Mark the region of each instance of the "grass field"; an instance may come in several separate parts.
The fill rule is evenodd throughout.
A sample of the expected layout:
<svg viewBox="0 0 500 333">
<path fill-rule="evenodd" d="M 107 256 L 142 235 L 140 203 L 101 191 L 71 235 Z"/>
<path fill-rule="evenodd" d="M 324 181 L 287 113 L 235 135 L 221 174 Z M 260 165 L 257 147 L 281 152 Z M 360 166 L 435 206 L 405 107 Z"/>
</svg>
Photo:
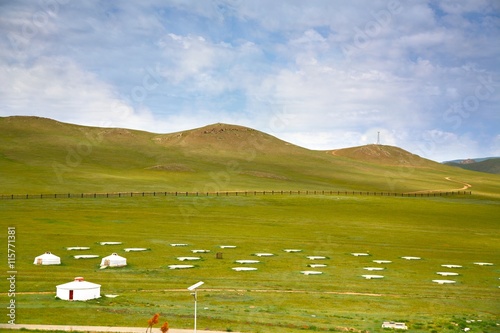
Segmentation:
<svg viewBox="0 0 500 333">
<path fill-rule="evenodd" d="M 131 326 L 142 326 L 156 311 L 175 328 L 192 328 L 193 301 L 186 287 L 200 280 L 206 282 L 199 292 L 198 328 L 254 332 L 286 332 L 305 330 L 335 330 L 346 327 L 380 333 L 383 320 L 404 320 L 414 332 L 458 332 L 468 320 L 483 320 L 469 324 L 488 333 L 498 331 L 499 313 L 499 234 L 498 230 L 499 202 L 470 196 L 443 198 L 408 198 L 345 196 L 274 196 L 188 198 L 184 197 L 148 197 L 144 198 L 12 200 L 0 202 L 3 225 L 16 227 L 17 323 Z M 76 276 L 83 276 L 89 281 L 102 285 L 102 294 L 118 294 L 118 298 L 107 298 L 86 302 L 69 302 L 55 299 L 55 286 L 72 280 Z M 74 254 L 98 254 L 101 258 L 113 252 L 126 256 L 128 267 L 99 270 L 100 259 L 73 259 Z M 441 264 L 462 264 L 455 285 L 438 285 L 431 280 L 441 278 L 436 272 L 449 270 Z M 60 266 L 33 266 L 34 257 L 49 250 L 63 259 Z M 202 256 L 202 261 L 191 262 L 196 268 L 184 270 L 170 270 L 167 265 L 181 263 L 177 256 Z M 258 271 L 238 272 L 232 270 L 237 259 L 255 259 L 262 262 L 252 265 Z M 362 268 L 383 265 L 382 280 L 364 280 L 361 274 L 374 274 Z M 301 275 L 310 263 L 325 263 L 328 267 L 312 269 L 323 271 L 322 275 Z M 147 252 L 124 252 L 125 247 L 146 247 Z M 90 246 L 88 251 L 67 251 L 69 246 Z M 258 252 L 270 252 L 276 256 L 264 258 L 253 256 Z M 305 256 L 327 256 L 326 260 L 312 262 Z M 122 241 L 122 245 L 99 245 L 103 241 Z M 406 261 L 401 256 L 419 256 L 422 260 Z M 193 249 L 208 249 L 210 253 L 192 254 Z M 368 257 L 354 257 L 353 252 L 368 252 Z M 478 266 L 473 262 L 492 262 L 495 266 Z M 390 264 L 375 264 L 376 259 L 391 260 Z M 187 243 L 188 247 L 171 247 L 171 243 Z M 302 249 L 299 253 L 283 252 L 288 248 Z M 235 249 L 221 249 L 219 245 L 236 245 Z M 217 252 L 223 252 L 223 259 L 215 259 Z"/>
</svg>

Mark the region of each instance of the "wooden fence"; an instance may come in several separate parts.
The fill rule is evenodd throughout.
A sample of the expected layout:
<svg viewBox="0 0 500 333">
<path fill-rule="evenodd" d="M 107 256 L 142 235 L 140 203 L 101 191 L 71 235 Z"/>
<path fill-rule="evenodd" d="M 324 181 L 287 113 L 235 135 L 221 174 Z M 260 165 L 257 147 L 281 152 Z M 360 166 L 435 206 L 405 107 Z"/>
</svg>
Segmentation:
<svg viewBox="0 0 500 333">
<path fill-rule="evenodd" d="M 467 195 L 472 195 L 472 191 L 442 191 L 436 192 L 432 191 L 426 192 L 399 192 L 401 193 L 391 192 L 359 191 L 305 190 L 293 191 L 282 191 L 229 191 L 207 192 L 184 192 L 180 191 L 172 192 L 121 192 L 99 193 L 70 193 L 48 194 L 9 194 L 11 195 L 0 194 L 0 200 L 29 199 L 49 199 L 92 198 L 109 198 L 132 197 L 142 197 L 151 196 L 155 197 L 162 196 L 190 197 L 197 196 L 246 196 L 269 195 L 330 195 L 345 196 L 349 195 L 366 196 L 408 197 L 435 197 L 444 196 Z"/>
</svg>

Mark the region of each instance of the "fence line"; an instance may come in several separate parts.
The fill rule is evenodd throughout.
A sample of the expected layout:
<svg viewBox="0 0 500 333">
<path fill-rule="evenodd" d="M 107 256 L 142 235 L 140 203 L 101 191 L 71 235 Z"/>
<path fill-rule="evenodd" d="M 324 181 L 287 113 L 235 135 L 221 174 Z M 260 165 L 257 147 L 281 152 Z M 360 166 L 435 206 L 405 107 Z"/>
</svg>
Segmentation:
<svg viewBox="0 0 500 333">
<path fill-rule="evenodd" d="M 198 196 L 231 196 L 284 195 L 339 195 L 378 196 L 409 197 L 434 197 L 443 196 L 466 195 L 472 195 L 472 191 L 444 191 L 434 192 L 434 191 L 414 193 L 406 192 L 386 192 L 364 191 L 351 191 L 299 190 L 293 191 L 289 190 L 273 191 L 228 191 L 206 192 L 192 192 L 186 191 L 166 192 L 121 192 L 99 193 L 70 193 L 48 194 L 20 194 L 0 195 L 0 200 L 29 199 L 45 199 L 96 198 L 138 197 L 153 196 L 174 196 L 178 197 L 183 196 L 187 197 Z"/>
</svg>

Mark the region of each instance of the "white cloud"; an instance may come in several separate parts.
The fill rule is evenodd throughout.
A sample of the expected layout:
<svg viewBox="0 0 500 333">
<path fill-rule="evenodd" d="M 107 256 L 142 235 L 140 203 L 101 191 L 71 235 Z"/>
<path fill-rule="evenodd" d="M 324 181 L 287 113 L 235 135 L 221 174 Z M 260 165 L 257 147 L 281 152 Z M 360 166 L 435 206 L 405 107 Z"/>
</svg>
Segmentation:
<svg viewBox="0 0 500 333">
<path fill-rule="evenodd" d="M 162 49 L 162 61 L 161 70 L 162 74 L 169 83 L 180 86 L 186 91 L 198 91 L 202 94 L 211 95 L 217 95 L 225 92 L 243 89 L 255 83 L 253 79 L 257 73 L 253 65 L 262 55 L 261 51 L 255 44 L 248 42 L 232 45 L 222 42 L 214 43 L 200 36 L 181 36 L 173 34 L 169 34 L 161 39 L 158 44 Z"/>
<path fill-rule="evenodd" d="M 424 131 L 411 142 L 406 148 L 411 151 L 423 157 L 435 160 L 439 162 L 452 160 L 462 158 L 470 158 L 488 156 L 492 150 L 489 146 L 483 146 L 476 136 L 466 133 L 460 134 L 444 131 L 437 129 L 433 129 Z"/>
<path fill-rule="evenodd" d="M 55 58 L 40 58 L 31 66 L 0 66 L 0 76 L 11 78 L 0 82 L 0 97 L 3 106 L 0 112 L 2 116 L 15 115 L 34 115 L 53 118 L 62 121 L 86 125 L 137 128 L 153 129 L 155 122 L 153 114 L 147 109 L 133 109 L 131 105 L 120 99 L 114 88 L 110 85 L 102 82 L 92 73 L 84 70 L 72 61 L 65 58 L 59 57 Z"/>
<path fill-rule="evenodd" d="M 414 118 L 413 125 L 418 126 L 420 120 L 416 117 L 418 109 L 411 105 L 411 101 L 408 97 L 408 92 L 412 87 L 410 82 L 387 73 L 372 70 L 365 72 L 336 68 L 314 61 L 297 64 L 297 70 L 283 70 L 275 76 L 269 76 L 261 87 L 259 94 L 270 100 L 280 101 L 283 109 L 294 117 L 289 124 L 290 128 L 298 129 L 303 126 L 314 127 L 321 129 L 325 127 L 336 128 L 343 128 L 356 127 L 365 128 L 384 123 L 400 126 L 410 118 Z"/>
</svg>

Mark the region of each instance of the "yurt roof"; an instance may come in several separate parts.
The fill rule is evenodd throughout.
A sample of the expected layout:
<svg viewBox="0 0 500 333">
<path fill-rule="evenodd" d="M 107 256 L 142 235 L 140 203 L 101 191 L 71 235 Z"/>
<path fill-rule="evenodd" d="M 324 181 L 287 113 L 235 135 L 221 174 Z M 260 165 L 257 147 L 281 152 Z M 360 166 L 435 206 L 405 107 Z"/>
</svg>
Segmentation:
<svg viewBox="0 0 500 333">
<path fill-rule="evenodd" d="M 85 289 L 94 289 L 100 287 L 101 285 L 89 282 L 80 277 L 76 277 L 75 280 L 64 284 L 58 285 L 55 287 L 62 289 L 78 290 Z"/>
<path fill-rule="evenodd" d="M 47 259 L 59 259 L 59 257 L 55 255 L 50 252 L 45 252 L 45 253 L 41 255 L 36 257 L 36 258 Z"/>
<path fill-rule="evenodd" d="M 112 253 L 112 254 L 108 256 L 103 258 L 103 260 L 106 259 L 127 259 L 121 256 L 116 253 Z"/>
</svg>

